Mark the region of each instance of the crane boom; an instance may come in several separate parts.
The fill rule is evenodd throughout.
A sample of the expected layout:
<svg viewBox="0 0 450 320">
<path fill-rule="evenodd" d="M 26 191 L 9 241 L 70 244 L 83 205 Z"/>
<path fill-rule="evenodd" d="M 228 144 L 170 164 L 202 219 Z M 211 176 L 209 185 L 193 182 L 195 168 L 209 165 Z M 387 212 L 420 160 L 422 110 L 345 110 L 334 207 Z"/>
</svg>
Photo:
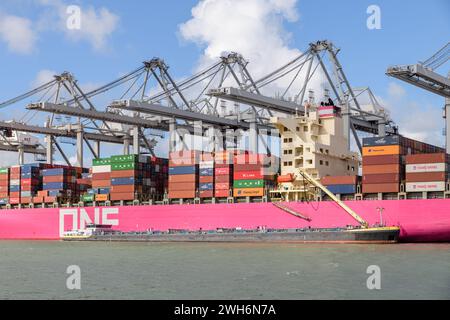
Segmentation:
<svg viewBox="0 0 450 320">
<path fill-rule="evenodd" d="M 313 184 L 315 186 L 319 188 L 324 192 L 335 202 L 356 220 L 360 223 L 363 228 L 367 228 L 368 227 L 368 223 L 361 217 L 343 202 L 337 198 L 337 197 L 318 181 L 306 172 L 307 171 L 299 167 L 299 172 L 302 177 L 306 180 Z"/>
</svg>

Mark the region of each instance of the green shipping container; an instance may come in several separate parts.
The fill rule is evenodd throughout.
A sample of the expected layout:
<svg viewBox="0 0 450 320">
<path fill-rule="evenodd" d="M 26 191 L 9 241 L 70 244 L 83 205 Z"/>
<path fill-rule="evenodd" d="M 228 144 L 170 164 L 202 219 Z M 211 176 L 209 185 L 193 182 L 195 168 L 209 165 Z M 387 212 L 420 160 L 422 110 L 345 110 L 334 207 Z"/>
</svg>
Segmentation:
<svg viewBox="0 0 450 320">
<path fill-rule="evenodd" d="M 138 169 L 138 164 L 133 162 L 129 162 L 127 163 L 112 163 L 111 165 L 111 169 L 112 171 L 129 170 Z"/>
<path fill-rule="evenodd" d="M 9 168 L 0 168 L 0 174 L 8 174 L 9 170 Z"/>
<path fill-rule="evenodd" d="M 234 188 L 261 188 L 265 186 L 264 182 L 265 181 L 261 179 L 259 180 L 234 180 L 234 182 L 233 184 Z"/>
<path fill-rule="evenodd" d="M 133 155 L 121 155 L 111 156 L 111 162 L 114 163 L 131 163 L 138 162 L 139 156 L 137 155 L 131 154 Z"/>
<path fill-rule="evenodd" d="M 82 201 L 85 202 L 93 202 L 94 200 L 94 195 L 83 195 L 81 198 Z"/>
<path fill-rule="evenodd" d="M 96 158 L 98 159 L 93 159 L 92 163 L 94 167 L 95 166 L 110 165 L 111 163 L 111 159 L 109 158 Z"/>
</svg>

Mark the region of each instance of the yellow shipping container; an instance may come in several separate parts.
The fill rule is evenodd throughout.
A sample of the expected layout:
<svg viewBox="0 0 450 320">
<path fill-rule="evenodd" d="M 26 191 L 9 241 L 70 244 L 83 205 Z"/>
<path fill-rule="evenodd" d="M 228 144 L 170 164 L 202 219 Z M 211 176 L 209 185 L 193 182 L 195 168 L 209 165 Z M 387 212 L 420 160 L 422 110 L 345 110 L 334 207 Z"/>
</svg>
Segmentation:
<svg viewBox="0 0 450 320">
<path fill-rule="evenodd" d="M 95 197 L 96 201 L 105 201 L 109 200 L 109 195 L 107 194 L 97 194 Z"/>
<path fill-rule="evenodd" d="M 396 155 L 400 154 L 400 146 L 398 145 L 389 145 L 385 146 L 371 146 L 363 147 L 363 156 L 370 156 L 389 155 Z"/>
<path fill-rule="evenodd" d="M 264 188 L 235 188 L 233 192 L 234 197 L 238 197 L 255 196 L 263 196 L 264 194 Z"/>
</svg>

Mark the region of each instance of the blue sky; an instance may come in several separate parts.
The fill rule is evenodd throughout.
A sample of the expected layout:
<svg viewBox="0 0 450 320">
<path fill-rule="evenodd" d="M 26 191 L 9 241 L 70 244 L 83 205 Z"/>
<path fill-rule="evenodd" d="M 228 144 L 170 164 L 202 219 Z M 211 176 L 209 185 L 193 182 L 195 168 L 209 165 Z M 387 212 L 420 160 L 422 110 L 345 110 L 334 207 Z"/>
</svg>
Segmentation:
<svg viewBox="0 0 450 320">
<path fill-rule="evenodd" d="M 34 38 L 32 46 L 20 51 L 11 49 L 8 34 L 9 30 L 0 24 L 0 102 L 31 88 L 41 70 L 61 72 L 67 70 L 73 72 L 82 84 L 93 86 L 107 82 L 139 66 L 142 61 L 157 56 L 162 57 L 167 62 L 174 77 L 179 78 L 190 75 L 199 64 L 199 59 L 205 56 L 204 49 L 218 44 L 220 35 L 212 39 L 204 32 L 190 38 L 180 32 L 180 26 L 193 18 L 191 10 L 200 1 L 184 0 L 146 1 L 132 0 L 128 1 L 34 0 L 3 0 L 0 4 L 0 16 L 18 17 L 29 21 Z M 299 49 L 303 51 L 310 42 L 320 39 L 329 39 L 341 48 L 339 57 L 350 81 L 355 86 L 370 86 L 376 94 L 392 108 L 395 115 L 406 114 L 411 106 L 421 116 L 429 114 L 432 125 L 440 130 L 444 121 L 437 119 L 443 105 L 443 99 L 389 77 L 384 72 L 389 65 L 414 63 L 429 57 L 449 40 L 450 28 L 450 2 L 445 0 L 423 1 L 363 1 L 249 0 L 253 4 L 272 2 L 277 4 L 266 7 L 282 12 L 274 14 L 276 21 L 281 23 L 274 32 L 285 42 L 281 45 L 289 50 Z M 99 35 L 104 44 L 99 48 L 95 47 L 95 33 L 103 28 L 100 24 L 81 36 L 73 38 L 60 28 L 57 11 L 58 5 L 78 4 L 84 10 L 92 9 L 99 16 L 102 8 L 117 19 L 109 29 Z M 381 30 L 370 30 L 366 27 L 367 7 L 373 3 L 381 8 Z M 22 108 L 22 104 L 0 110 L 0 118 L 6 119 L 10 112 Z M 422 138 L 435 143 L 440 142 L 436 129 L 433 134 L 422 133 Z M 213 12 L 223 19 L 236 14 L 231 9 L 229 12 Z M 244 28 L 253 26 L 243 23 L 235 27 Z M 410 127 L 406 132 L 417 132 L 416 127 Z M 252 39 L 256 42 L 264 43 L 265 38 Z M 444 74 L 448 71 L 448 66 L 438 71 Z M 226 39 L 225 43 L 233 45 L 233 39 Z M 196 44 L 192 39 L 202 39 Z M 273 69 L 280 61 L 274 61 Z M 295 17 L 289 15 L 293 11 Z M 216 0 L 222 2 L 229 0 Z"/>
</svg>

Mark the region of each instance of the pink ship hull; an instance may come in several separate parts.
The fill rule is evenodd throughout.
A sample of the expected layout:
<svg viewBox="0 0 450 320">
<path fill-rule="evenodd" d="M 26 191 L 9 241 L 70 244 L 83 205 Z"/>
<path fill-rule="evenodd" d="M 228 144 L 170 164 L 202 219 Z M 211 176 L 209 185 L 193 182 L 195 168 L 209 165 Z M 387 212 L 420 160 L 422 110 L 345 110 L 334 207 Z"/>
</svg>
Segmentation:
<svg viewBox="0 0 450 320">
<path fill-rule="evenodd" d="M 349 225 L 357 225 L 357 222 L 333 202 L 314 202 L 310 203 L 287 203 L 289 207 L 311 218 L 309 222 L 285 212 L 268 203 L 238 204 L 184 205 L 123 207 L 39 209 L 0 210 L 0 239 L 60 239 L 61 234 L 67 230 L 82 228 L 88 223 L 112 224 L 115 229 L 126 231 L 143 231 L 149 229 L 164 231 L 170 229 L 211 230 L 219 227 L 226 228 L 240 227 L 244 229 L 253 229 L 259 226 L 266 226 L 267 228 L 338 227 Z M 386 225 L 397 225 L 401 227 L 401 242 L 450 242 L 450 199 L 435 199 L 431 200 L 394 200 L 372 201 L 351 201 L 345 202 L 370 224 L 381 222 L 377 207 L 384 207 L 383 218 Z"/>
</svg>

